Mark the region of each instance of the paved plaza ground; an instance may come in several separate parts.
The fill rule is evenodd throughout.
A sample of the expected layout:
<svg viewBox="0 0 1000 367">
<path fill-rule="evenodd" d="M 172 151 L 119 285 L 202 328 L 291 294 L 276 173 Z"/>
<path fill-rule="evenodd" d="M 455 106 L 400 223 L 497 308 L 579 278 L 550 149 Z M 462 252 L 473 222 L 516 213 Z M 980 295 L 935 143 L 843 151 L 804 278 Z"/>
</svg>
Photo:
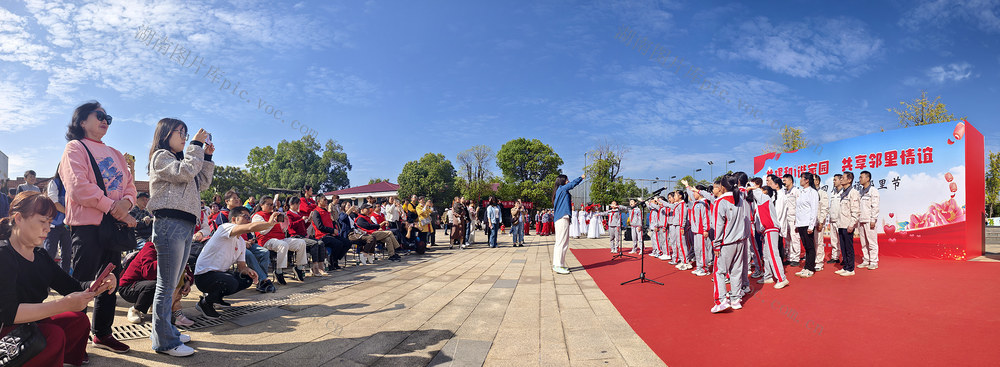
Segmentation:
<svg viewBox="0 0 1000 367">
<path fill-rule="evenodd" d="M 571 253 L 567 252 L 567 265 L 574 271 L 568 276 L 551 272 L 552 237 L 526 236 L 526 247 L 510 247 L 510 235 L 503 235 L 500 248 L 490 249 L 484 243 L 465 250 L 436 246 L 425 255 L 404 256 L 401 263 L 380 262 L 374 266 L 353 266 L 324 277 L 308 277 L 304 283 L 291 280 L 275 294 L 262 294 L 249 289 L 228 298 L 234 307 L 223 311 L 223 319 L 212 322 L 199 317 L 197 328 L 186 332 L 194 338 L 190 345 L 199 351 L 192 357 L 176 358 L 154 353 L 143 331 L 124 341 L 134 350 L 121 356 L 89 346 L 92 366 L 204 365 L 209 366 L 480 366 L 656 366 L 664 364 L 636 334 Z M 607 238 L 571 240 L 571 248 L 607 248 Z M 124 319 L 128 305 L 119 299 L 115 330 L 135 329 Z M 190 317 L 201 315 L 193 308 L 200 292 L 196 288 L 184 301 L 184 312 Z M 441 229 L 436 238 L 446 238 Z"/>
</svg>

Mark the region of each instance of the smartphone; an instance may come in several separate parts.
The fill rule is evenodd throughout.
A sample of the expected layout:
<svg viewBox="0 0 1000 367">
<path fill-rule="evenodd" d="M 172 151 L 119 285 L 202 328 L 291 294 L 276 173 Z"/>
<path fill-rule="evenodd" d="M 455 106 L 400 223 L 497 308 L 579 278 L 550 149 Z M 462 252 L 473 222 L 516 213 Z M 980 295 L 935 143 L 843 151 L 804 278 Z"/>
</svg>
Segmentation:
<svg viewBox="0 0 1000 367">
<path fill-rule="evenodd" d="M 206 142 L 209 145 L 213 145 L 212 135 L 213 134 L 209 133 Z"/>
<path fill-rule="evenodd" d="M 92 292 L 96 291 L 99 286 L 107 277 L 111 273 L 115 267 L 115 265 L 109 262 L 92 284 L 87 291 Z"/>
</svg>

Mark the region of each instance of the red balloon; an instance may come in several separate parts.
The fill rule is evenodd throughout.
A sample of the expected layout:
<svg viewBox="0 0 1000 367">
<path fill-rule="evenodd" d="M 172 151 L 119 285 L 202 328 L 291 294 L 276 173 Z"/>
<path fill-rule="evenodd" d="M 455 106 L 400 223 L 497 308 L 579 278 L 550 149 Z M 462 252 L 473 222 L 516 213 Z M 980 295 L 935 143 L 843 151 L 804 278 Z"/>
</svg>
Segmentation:
<svg viewBox="0 0 1000 367">
<path fill-rule="evenodd" d="M 953 174 L 949 172 L 944 175 L 944 176 L 947 182 L 952 182 L 954 178 Z"/>
</svg>

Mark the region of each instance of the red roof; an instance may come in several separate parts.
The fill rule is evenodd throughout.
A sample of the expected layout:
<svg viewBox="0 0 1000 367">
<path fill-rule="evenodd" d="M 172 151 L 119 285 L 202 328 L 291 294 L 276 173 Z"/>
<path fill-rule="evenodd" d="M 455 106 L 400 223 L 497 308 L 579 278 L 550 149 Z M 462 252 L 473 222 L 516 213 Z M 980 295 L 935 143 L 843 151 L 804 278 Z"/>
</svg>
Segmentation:
<svg viewBox="0 0 1000 367">
<path fill-rule="evenodd" d="M 394 191 L 398 191 L 399 185 L 384 181 L 376 183 L 349 188 L 325 193 L 324 195 L 335 195 L 358 194 Z"/>
</svg>

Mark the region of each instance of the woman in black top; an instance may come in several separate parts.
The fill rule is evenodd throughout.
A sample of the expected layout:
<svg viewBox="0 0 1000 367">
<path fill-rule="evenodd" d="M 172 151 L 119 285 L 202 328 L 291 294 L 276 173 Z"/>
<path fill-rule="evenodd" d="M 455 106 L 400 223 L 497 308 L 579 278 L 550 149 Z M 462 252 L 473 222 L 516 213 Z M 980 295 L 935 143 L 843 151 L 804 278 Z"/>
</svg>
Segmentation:
<svg viewBox="0 0 1000 367">
<path fill-rule="evenodd" d="M 50 228 L 49 223 L 57 211 L 52 201 L 36 192 L 26 191 L 17 195 L 11 204 L 10 216 L 0 219 L 0 322 L 3 326 L 0 335 L 5 335 L 20 324 L 36 322 L 47 342 L 44 350 L 28 362 L 25 366 L 60 366 L 64 364 L 81 365 L 88 359 L 85 352 L 90 326 L 86 314 L 81 312 L 96 295 L 102 292 L 113 292 L 117 283 L 114 275 L 110 273 L 95 293 L 82 290 L 91 282 L 81 283 L 63 271 L 41 247 Z M 54 301 L 45 302 L 51 288 L 65 297 Z"/>
</svg>

